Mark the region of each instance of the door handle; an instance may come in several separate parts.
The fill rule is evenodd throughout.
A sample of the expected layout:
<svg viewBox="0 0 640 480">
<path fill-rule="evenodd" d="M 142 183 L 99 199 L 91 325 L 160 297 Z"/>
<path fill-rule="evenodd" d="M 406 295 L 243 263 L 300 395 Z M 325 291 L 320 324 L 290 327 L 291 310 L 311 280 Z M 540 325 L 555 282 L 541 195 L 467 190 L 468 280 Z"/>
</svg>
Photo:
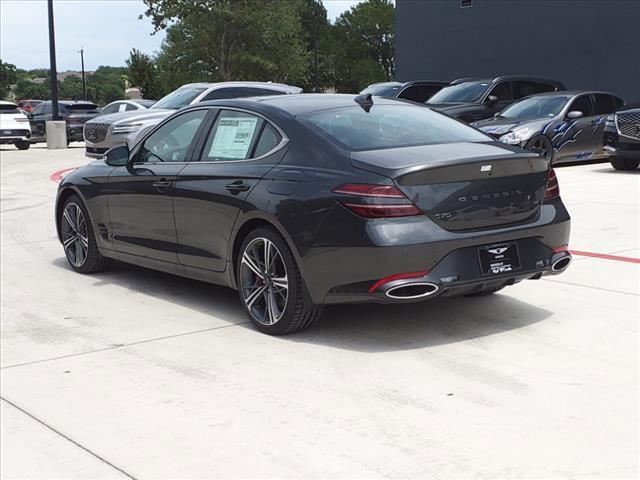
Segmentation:
<svg viewBox="0 0 640 480">
<path fill-rule="evenodd" d="M 161 179 L 152 183 L 152 184 L 155 189 L 160 193 L 163 193 L 165 190 L 173 185 L 173 182 L 163 178 Z"/>
<path fill-rule="evenodd" d="M 251 187 L 250 185 L 246 184 L 241 180 L 238 180 L 226 185 L 226 189 L 232 193 L 235 194 L 242 192 L 248 191 Z"/>
</svg>

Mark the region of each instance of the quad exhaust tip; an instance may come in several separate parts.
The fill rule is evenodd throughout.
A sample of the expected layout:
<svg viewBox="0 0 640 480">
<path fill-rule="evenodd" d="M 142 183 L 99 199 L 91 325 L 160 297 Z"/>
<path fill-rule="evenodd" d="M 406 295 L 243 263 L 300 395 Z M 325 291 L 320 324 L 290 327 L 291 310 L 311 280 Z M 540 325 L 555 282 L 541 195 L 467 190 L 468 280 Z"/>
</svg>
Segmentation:
<svg viewBox="0 0 640 480">
<path fill-rule="evenodd" d="M 413 283 L 406 283 L 392 287 L 385 292 L 386 296 L 393 299 L 401 300 L 405 300 L 423 298 L 437 293 L 439 289 L 438 285 L 428 282 L 415 282 Z"/>
<path fill-rule="evenodd" d="M 552 258 L 551 270 L 555 273 L 560 273 L 567 269 L 570 264 L 572 260 L 571 255 L 564 255 L 559 258 L 554 260 Z"/>
</svg>

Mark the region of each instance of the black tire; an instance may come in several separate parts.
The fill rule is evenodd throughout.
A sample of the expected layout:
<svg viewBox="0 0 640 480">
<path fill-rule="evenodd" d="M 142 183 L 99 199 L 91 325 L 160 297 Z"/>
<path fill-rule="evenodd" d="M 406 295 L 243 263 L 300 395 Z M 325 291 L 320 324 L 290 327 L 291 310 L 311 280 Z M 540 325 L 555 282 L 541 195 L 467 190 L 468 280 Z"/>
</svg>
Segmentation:
<svg viewBox="0 0 640 480">
<path fill-rule="evenodd" d="M 30 148 L 30 142 L 28 141 L 19 141 L 15 143 L 15 146 L 20 150 L 26 150 Z"/>
<path fill-rule="evenodd" d="M 506 287 L 503 286 L 499 286 L 501 287 L 496 287 L 464 295 L 467 297 L 481 297 L 490 295 L 496 293 Z"/>
<path fill-rule="evenodd" d="M 60 231 L 62 238 L 65 255 L 69 264 L 77 273 L 88 274 L 100 272 L 106 269 L 111 260 L 105 257 L 99 252 L 89 214 L 80 197 L 74 194 L 67 198 L 63 206 L 60 217 L 58 220 Z M 73 235 L 73 229 L 69 223 L 76 223 L 76 230 L 86 234 L 86 252 L 81 262 L 77 261 L 78 257 L 76 251 L 64 246 L 65 241 L 70 238 L 65 235 Z M 78 222 L 73 222 L 73 218 L 69 221 L 65 214 L 69 206 L 69 211 L 73 210 L 77 206 L 81 212 L 84 220 L 78 227 Z M 80 248 L 80 239 L 74 243 L 75 250 Z"/>
<path fill-rule="evenodd" d="M 539 154 L 541 156 L 546 159 L 551 163 L 553 163 L 553 148 L 551 140 L 547 136 L 543 135 L 538 135 L 529 140 L 526 146 L 526 149 Z"/>
<path fill-rule="evenodd" d="M 618 170 L 627 171 L 633 170 L 637 169 L 640 164 L 640 160 L 628 159 L 612 159 L 610 162 L 614 169 Z"/>
<path fill-rule="evenodd" d="M 252 231 L 243 241 L 236 263 L 236 274 L 239 296 L 244 309 L 254 326 L 261 332 L 272 335 L 285 335 L 310 327 L 320 315 L 322 308 L 318 306 L 305 306 L 304 295 L 304 287 L 299 269 L 292 253 L 284 239 L 273 228 L 261 227 Z M 266 262 L 260 259 L 261 252 L 263 260 L 267 255 L 266 249 L 271 249 L 271 266 L 265 267 Z M 286 292 L 282 293 L 285 288 L 278 284 L 286 283 Z M 270 296 L 273 307 L 268 308 Z M 283 278 L 285 282 L 276 282 Z M 270 247 L 265 246 L 270 242 Z"/>
</svg>

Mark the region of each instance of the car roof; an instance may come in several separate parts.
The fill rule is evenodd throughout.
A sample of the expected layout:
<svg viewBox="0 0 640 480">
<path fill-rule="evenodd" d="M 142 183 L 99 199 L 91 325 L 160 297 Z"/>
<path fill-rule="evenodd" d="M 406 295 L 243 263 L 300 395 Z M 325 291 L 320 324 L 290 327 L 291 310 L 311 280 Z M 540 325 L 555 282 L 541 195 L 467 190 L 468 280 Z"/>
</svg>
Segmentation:
<svg viewBox="0 0 640 480">
<path fill-rule="evenodd" d="M 229 81 L 227 82 L 205 83 L 204 82 L 187 84 L 183 85 L 178 89 L 197 87 L 205 87 L 209 89 L 214 89 L 226 87 L 247 87 L 271 89 L 278 91 L 284 91 L 290 93 L 301 93 L 302 88 L 285 84 L 269 82 L 249 81 Z"/>
<path fill-rule="evenodd" d="M 412 80 L 404 83 L 403 86 L 410 86 L 418 84 L 432 85 L 441 86 L 445 86 L 449 85 L 449 82 L 447 82 L 439 80 Z"/>
<path fill-rule="evenodd" d="M 251 108 L 257 111 L 267 111 L 270 107 L 278 109 L 287 113 L 293 116 L 329 109 L 348 107 L 357 107 L 358 105 L 354 99 L 358 96 L 351 94 L 309 94 L 270 96 L 223 100 L 215 100 L 197 103 L 190 108 L 195 108 L 199 106 L 211 106 L 244 107 Z M 415 103 L 381 97 L 374 97 L 374 105 L 379 104 L 390 105 L 416 106 Z"/>
<path fill-rule="evenodd" d="M 480 82 L 495 83 L 499 81 L 513 81 L 522 80 L 535 81 L 552 84 L 552 85 L 563 86 L 563 83 L 557 80 L 541 77 L 532 76 L 524 75 L 501 75 L 493 78 L 489 77 L 472 77 L 460 78 L 455 80 L 450 84 L 455 85 L 470 82 Z"/>
<path fill-rule="evenodd" d="M 601 91 L 583 90 L 564 90 L 558 91 L 546 92 L 535 94 L 529 96 L 526 98 L 535 97 L 541 97 L 558 96 L 573 97 L 586 94 L 600 94 L 611 95 L 620 98 L 619 96 L 610 92 Z"/>
</svg>

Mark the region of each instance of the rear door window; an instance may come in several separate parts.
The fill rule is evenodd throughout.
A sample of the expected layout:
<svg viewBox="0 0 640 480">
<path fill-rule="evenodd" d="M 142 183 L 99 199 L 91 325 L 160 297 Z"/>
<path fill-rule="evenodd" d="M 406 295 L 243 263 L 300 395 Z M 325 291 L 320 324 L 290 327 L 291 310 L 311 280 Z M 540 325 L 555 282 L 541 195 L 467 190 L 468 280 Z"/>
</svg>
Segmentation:
<svg viewBox="0 0 640 480">
<path fill-rule="evenodd" d="M 556 90 L 555 86 L 546 83 L 531 81 L 514 81 L 515 97 L 517 99 L 522 98 L 534 94 L 548 92 Z"/>
<path fill-rule="evenodd" d="M 264 119 L 248 113 L 230 110 L 222 110 L 209 134 L 205 143 L 201 160 L 210 162 L 221 161 L 235 161 L 249 159 L 252 155 L 253 148 L 262 130 Z"/>
<path fill-rule="evenodd" d="M 616 104 L 613 97 L 607 94 L 594 94 L 595 106 L 595 113 L 596 115 L 613 113 L 616 109 Z"/>
<path fill-rule="evenodd" d="M 440 88 L 436 86 L 426 85 L 413 85 L 404 89 L 398 96 L 398 98 L 404 99 L 421 103 L 423 103 L 436 93 Z"/>
<path fill-rule="evenodd" d="M 510 100 L 514 99 L 512 89 L 512 82 L 501 82 L 493 87 L 489 94 L 497 97 L 499 101 Z"/>
</svg>

